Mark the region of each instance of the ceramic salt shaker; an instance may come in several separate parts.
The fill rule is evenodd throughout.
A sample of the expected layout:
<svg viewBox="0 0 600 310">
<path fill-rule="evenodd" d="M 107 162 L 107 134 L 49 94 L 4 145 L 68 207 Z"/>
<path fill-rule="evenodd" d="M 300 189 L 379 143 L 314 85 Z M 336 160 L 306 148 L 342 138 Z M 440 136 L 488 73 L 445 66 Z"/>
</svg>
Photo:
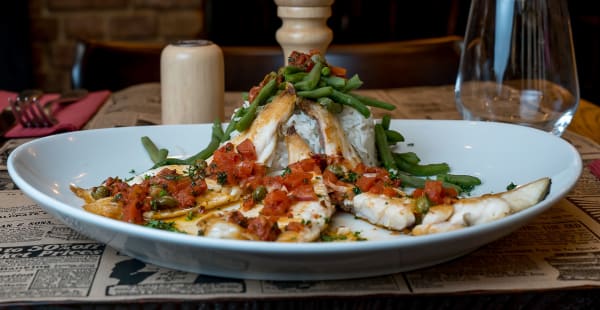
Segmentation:
<svg viewBox="0 0 600 310">
<path fill-rule="evenodd" d="M 219 46 L 208 40 L 183 40 L 166 45 L 161 54 L 160 74 L 161 86 L 161 115 L 163 124 L 211 123 L 216 119 L 223 121 L 224 113 L 224 66 L 223 53 Z"/>
</svg>

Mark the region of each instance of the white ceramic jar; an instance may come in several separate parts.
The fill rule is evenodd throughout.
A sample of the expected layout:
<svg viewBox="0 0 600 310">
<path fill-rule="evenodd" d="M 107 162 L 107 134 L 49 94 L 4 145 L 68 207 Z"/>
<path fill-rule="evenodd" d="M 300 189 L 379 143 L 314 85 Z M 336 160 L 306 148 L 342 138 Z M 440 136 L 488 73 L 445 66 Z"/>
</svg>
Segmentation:
<svg viewBox="0 0 600 310">
<path fill-rule="evenodd" d="M 161 54 L 161 115 L 163 124 L 211 123 L 216 119 L 223 121 L 224 113 L 224 66 L 223 53 L 219 46 L 208 40 L 181 40 L 168 45 L 164 48 Z"/>
</svg>

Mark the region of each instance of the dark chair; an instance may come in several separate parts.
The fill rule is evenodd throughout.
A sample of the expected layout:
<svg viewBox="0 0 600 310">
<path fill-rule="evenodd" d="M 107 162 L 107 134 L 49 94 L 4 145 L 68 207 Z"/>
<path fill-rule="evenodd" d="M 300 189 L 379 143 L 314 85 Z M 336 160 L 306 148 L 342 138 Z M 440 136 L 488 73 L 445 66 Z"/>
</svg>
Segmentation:
<svg viewBox="0 0 600 310">
<path fill-rule="evenodd" d="M 81 39 L 77 41 L 75 49 L 75 57 L 71 75 L 71 83 L 73 88 L 85 88 L 91 91 L 105 89 L 113 91 L 119 90 L 135 84 L 160 81 L 160 55 L 164 45 L 157 44 L 86 40 Z"/>
<path fill-rule="evenodd" d="M 107 89 L 115 91 L 137 84 L 160 81 L 160 56 L 165 45 L 154 43 L 143 43 L 87 40 L 79 40 L 76 44 L 76 53 L 71 75 L 72 88 L 85 88 L 89 90 Z M 283 65 L 283 56 L 280 47 L 221 47 L 224 55 L 225 73 L 225 89 L 229 91 L 246 91 L 261 81 L 270 68 L 276 70 Z"/>
<path fill-rule="evenodd" d="M 456 77 L 460 52 L 459 46 L 462 41 L 460 37 L 451 36 L 447 37 L 408 41 L 343 45 L 331 45 L 325 57 L 330 64 L 347 68 L 349 75 L 358 74 L 364 83 L 362 88 L 390 88 L 425 85 L 434 85 L 453 84 Z M 115 91 L 135 84 L 160 81 L 160 55 L 164 45 L 152 43 L 107 42 L 87 40 L 79 40 L 76 46 L 76 56 L 72 71 L 72 87 L 77 88 L 85 88 L 90 90 L 107 89 Z M 253 85 L 257 85 L 269 71 L 275 71 L 283 65 L 284 59 L 281 48 L 277 46 L 260 47 L 240 46 L 222 46 L 225 66 L 225 90 L 230 91 L 248 91 Z"/>
<path fill-rule="evenodd" d="M 361 88 L 365 89 L 372 88 L 393 88 L 417 86 L 429 86 L 454 84 L 459 64 L 462 38 L 457 36 L 448 36 L 444 37 L 380 43 L 355 44 L 345 45 L 333 45 L 327 50 L 326 59 L 330 64 L 347 68 L 348 75 L 358 74 L 364 83 Z"/>
</svg>

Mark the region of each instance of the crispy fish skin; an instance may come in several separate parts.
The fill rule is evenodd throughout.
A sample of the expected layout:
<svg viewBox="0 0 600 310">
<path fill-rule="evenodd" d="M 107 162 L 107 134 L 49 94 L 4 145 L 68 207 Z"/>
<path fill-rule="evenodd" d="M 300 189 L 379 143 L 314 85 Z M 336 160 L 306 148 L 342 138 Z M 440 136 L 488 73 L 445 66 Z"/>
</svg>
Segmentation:
<svg viewBox="0 0 600 310">
<path fill-rule="evenodd" d="M 271 102 L 266 104 L 256 117 L 249 128 L 228 141 L 235 145 L 237 145 L 247 139 L 251 140 L 257 152 L 257 163 L 269 165 L 275 149 L 276 149 L 277 139 L 276 139 L 279 129 L 282 125 L 290 116 L 294 110 L 296 99 L 295 91 L 292 85 L 288 84 L 283 92 L 279 95 Z"/>
<path fill-rule="evenodd" d="M 349 142 L 343 129 L 337 118 L 323 106 L 305 101 L 302 101 L 301 106 L 302 110 L 315 119 L 319 125 L 319 130 L 321 134 L 321 143 L 326 155 L 344 158 L 351 166 L 355 166 L 362 162 L 359 156 L 352 146 Z"/>
<path fill-rule="evenodd" d="M 282 217 L 278 220 L 278 224 L 282 230 L 282 234 L 278 237 L 277 241 L 294 242 L 309 242 L 317 240 L 322 232 L 327 228 L 329 222 L 335 211 L 335 207 L 331 202 L 328 195 L 328 190 L 320 173 L 312 172 L 312 177 L 310 182 L 317 197 L 317 201 L 299 201 L 293 204 L 290 211 L 291 216 Z M 307 143 L 297 133 L 291 133 L 284 138 L 288 148 L 290 165 L 292 164 L 311 157 L 312 153 Z M 291 222 L 295 222 L 303 224 L 303 228 L 298 231 L 288 231 L 284 228 Z"/>
<path fill-rule="evenodd" d="M 549 192 L 551 185 L 551 178 L 544 177 L 507 191 L 495 194 L 488 194 L 476 197 L 462 199 L 451 205 L 442 205 L 433 207 L 423 218 L 423 222 L 412 229 L 412 235 L 416 236 L 435 233 L 445 232 L 486 223 L 497 220 L 530 207 L 543 200 Z"/>
</svg>

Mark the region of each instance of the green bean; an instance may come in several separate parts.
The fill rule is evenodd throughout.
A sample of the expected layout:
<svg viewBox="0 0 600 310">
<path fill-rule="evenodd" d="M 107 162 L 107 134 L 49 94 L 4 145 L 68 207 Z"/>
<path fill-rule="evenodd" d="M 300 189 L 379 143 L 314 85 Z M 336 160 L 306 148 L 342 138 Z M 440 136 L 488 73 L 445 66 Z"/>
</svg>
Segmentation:
<svg viewBox="0 0 600 310">
<path fill-rule="evenodd" d="M 401 170 L 413 175 L 420 176 L 430 176 L 448 173 L 450 169 L 448 163 L 437 163 L 422 165 L 416 164 L 412 164 L 406 161 L 401 157 L 395 154 L 391 154 L 399 170 Z"/>
<path fill-rule="evenodd" d="M 329 112 L 337 114 L 341 113 L 344 107 L 340 104 L 327 97 L 322 97 L 317 99 L 317 102 L 326 108 Z"/>
<path fill-rule="evenodd" d="M 285 81 L 292 83 L 296 83 L 301 81 L 309 74 L 306 72 L 295 72 L 297 73 L 289 74 L 284 74 L 284 77 Z"/>
<path fill-rule="evenodd" d="M 215 150 L 219 147 L 221 140 L 218 138 L 220 130 L 222 133 L 222 125 L 218 119 L 213 122 L 211 140 L 205 149 L 186 159 L 170 158 L 166 158 L 157 163 L 151 168 L 155 168 L 167 165 L 190 165 L 195 163 L 199 160 L 205 160 L 213 154 Z"/>
<path fill-rule="evenodd" d="M 351 77 L 351 78 L 346 81 L 346 84 L 342 91 L 346 93 L 347 93 L 352 90 L 359 88 L 363 83 L 360 79 L 357 73 Z"/>
<path fill-rule="evenodd" d="M 326 66 L 324 66 L 321 70 L 321 75 L 325 77 L 330 76 L 331 72 L 331 71 L 330 67 Z"/>
<path fill-rule="evenodd" d="M 338 90 L 342 90 L 346 85 L 346 79 L 336 76 L 329 76 L 322 79 L 326 82 L 326 84 Z"/>
<path fill-rule="evenodd" d="M 212 136 L 219 140 L 219 141 L 223 141 L 224 137 L 224 132 L 221 126 L 213 126 Z M 219 122 L 220 124 L 220 121 L 216 121 Z"/>
<path fill-rule="evenodd" d="M 394 130 L 386 130 L 384 129 L 388 142 L 394 144 L 398 142 L 402 142 L 404 141 L 404 137 L 398 132 Z"/>
<path fill-rule="evenodd" d="M 465 175 L 445 174 L 441 174 L 437 176 L 437 180 L 441 180 L 441 181 L 457 185 L 464 191 L 470 191 L 476 186 L 481 184 L 481 180 L 475 176 Z"/>
<path fill-rule="evenodd" d="M 382 162 L 384 167 L 388 170 L 397 170 L 397 166 L 394 159 L 390 148 L 389 147 L 385 133 L 385 132 L 381 124 L 375 124 L 375 141 L 379 156 Z"/>
<path fill-rule="evenodd" d="M 360 95 L 353 93 L 349 94 L 356 98 L 362 102 L 366 105 L 374 107 L 381 108 L 387 110 L 393 110 L 397 107 L 393 105 L 367 96 L 364 96 Z"/>
<path fill-rule="evenodd" d="M 395 153 L 394 156 L 397 156 L 401 158 L 405 161 L 411 164 L 417 164 L 420 162 L 420 158 L 418 156 L 415 152 L 406 152 L 402 153 Z"/>
<path fill-rule="evenodd" d="M 241 132 L 247 129 L 251 124 L 256 116 L 257 108 L 274 92 L 277 85 L 275 78 L 271 78 L 262 88 L 259 93 L 254 99 L 248 108 L 245 113 L 236 124 L 236 129 Z"/>
<path fill-rule="evenodd" d="M 389 130 L 391 120 L 391 116 L 388 114 L 384 114 L 381 121 L 382 126 L 385 130 Z"/>
<path fill-rule="evenodd" d="M 241 107 L 234 114 L 225 131 L 224 132 L 223 137 L 220 142 L 223 142 L 229 140 L 232 132 L 235 130 L 238 121 L 237 119 L 241 116 L 244 111 Z"/>
<path fill-rule="evenodd" d="M 292 74 L 300 72 L 304 72 L 303 71 L 301 68 L 294 66 L 288 65 L 283 68 L 283 74 Z"/>
<path fill-rule="evenodd" d="M 447 182 L 442 182 L 442 187 L 447 188 L 452 188 L 457 191 L 456 192 L 460 194 L 461 193 L 467 191 L 458 185 Z"/>
<path fill-rule="evenodd" d="M 294 84 L 294 87 L 299 90 L 310 90 L 314 89 L 317 85 L 320 79 L 321 74 L 321 70 L 323 66 L 323 63 L 319 61 L 316 61 L 313 67 L 306 77 L 301 81 L 298 82 Z"/>
<path fill-rule="evenodd" d="M 144 135 L 141 139 L 142 143 L 144 147 L 151 159 L 154 164 L 163 160 L 167 157 L 168 153 L 169 152 L 165 149 L 158 149 L 157 147 L 149 137 L 145 136 Z"/>
<path fill-rule="evenodd" d="M 187 165 L 188 163 L 188 161 L 184 159 L 174 158 L 167 158 L 163 160 L 159 162 L 158 162 L 152 166 L 152 169 L 157 168 L 162 166 L 171 165 Z"/>
<path fill-rule="evenodd" d="M 323 97 L 327 97 L 331 95 L 333 90 L 333 88 L 329 86 L 326 87 L 316 88 L 312 90 L 302 91 L 298 91 L 297 94 L 298 95 L 302 97 L 313 99 L 317 99 Z"/>
<path fill-rule="evenodd" d="M 347 105 L 355 109 L 360 113 L 366 118 L 370 117 L 371 113 L 368 107 L 359 100 L 351 96 L 340 91 L 334 89 L 331 94 L 330 98 L 337 102 L 342 104 Z"/>
<path fill-rule="evenodd" d="M 392 174 L 393 178 L 400 180 L 402 186 L 406 187 L 419 188 L 423 188 L 425 185 L 425 179 L 411 175 L 405 172 L 401 171 L 397 171 L 393 176 Z"/>
</svg>

